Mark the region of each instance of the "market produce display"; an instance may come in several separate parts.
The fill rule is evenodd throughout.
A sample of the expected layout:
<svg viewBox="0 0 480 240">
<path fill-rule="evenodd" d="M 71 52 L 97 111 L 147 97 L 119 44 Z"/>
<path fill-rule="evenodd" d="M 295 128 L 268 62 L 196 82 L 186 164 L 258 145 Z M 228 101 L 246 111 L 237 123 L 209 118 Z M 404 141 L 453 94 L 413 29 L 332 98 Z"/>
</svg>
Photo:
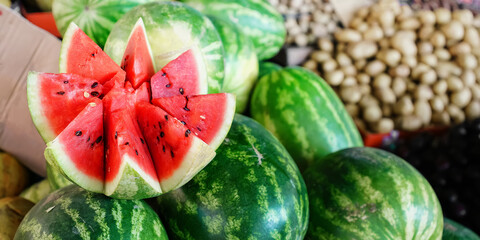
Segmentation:
<svg viewBox="0 0 480 240">
<path fill-rule="evenodd" d="M 53 191 L 48 180 L 44 178 L 44 180 L 38 182 L 28 187 L 28 188 L 21 192 L 19 196 L 34 203 L 37 203 L 46 196 Z"/>
<path fill-rule="evenodd" d="M 441 206 L 433 190 L 425 178 L 409 164 L 397 156 L 382 150 L 371 148 L 349 148 L 333 153 L 318 161 L 303 174 L 308 191 L 311 214 L 306 239 L 394 239 L 398 238 L 407 239 L 441 239 L 443 228 L 443 218 Z"/>
<path fill-rule="evenodd" d="M 4 198 L 0 198 L 0 239 L 13 239 L 18 227 L 26 214 L 35 204 L 21 197 L 6 197 Z"/>
<path fill-rule="evenodd" d="M 273 71 L 261 78 L 255 88 L 251 101 L 250 110 L 253 118 L 263 125 L 279 139 L 295 160 L 297 164 L 302 171 L 328 154 L 344 148 L 359 146 L 363 146 L 363 142 L 357 129 L 342 103 L 333 90 L 325 81 L 310 71 L 299 67 L 289 67 L 279 70 Z"/>
<path fill-rule="evenodd" d="M 29 178 L 29 173 L 26 168 L 19 163 L 14 157 L 9 154 L 0 151 L 0 198 L 7 197 L 16 196 L 27 186 Z"/>
<path fill-rule="evenodd" d="M 181 188 L 158 197 L 156 207 L 161 218 L 167 229 L 170 239 L 302 239 L 306 232 L 308 220 L 308 206 L 307 189 L 295 163 L 282 145 L 262 126 L 250 118 L 240 115 L 236 115 L 230 131 L 222 145 L 217 149 L 217 155 L 211 163 L 188 183 Z"/>
<path fill-rule="evenodd" d="M 15 235 L 15 240 L 26 239 L 71 239 L 168 239 L 164 228 L 159 218 L 151 208 L 150 206 L 141 200 L 120 200 L 107 197 L 102 194 L 98 194 L 87 191 L 74 185 L 66 187 L 52 193 L 37 204 L 30 210 L 21 223 Z"/>
<path fill-rule="evenodd" d="M 478 62 L 480 55 L 479 18 L 474 16 L 470 10 L 457 10 L 452 12 L 442 8 L 415 12 L 407 5 L 400 6 L 397 1 L 380 1 L 379 3 L 358 10 L 347 28 L 335 32 L 334 37 L 335 43 L 326 38 L 318 41 L 318 50 L 312 53 L 310 60 L 304 63 L 305 67 L 319 72 L 336 91 L 346 105 L 348 111 L 361 129 L 372 132 L 385 133 L 394 129 L 412 131 L 435 125 L 447 126 L 452 123 L 459 123 L 466 119 L 473 119 L 480 116 L 480 86 L 475 80 L 479 78 L 480 68 Z"/>
</svg>

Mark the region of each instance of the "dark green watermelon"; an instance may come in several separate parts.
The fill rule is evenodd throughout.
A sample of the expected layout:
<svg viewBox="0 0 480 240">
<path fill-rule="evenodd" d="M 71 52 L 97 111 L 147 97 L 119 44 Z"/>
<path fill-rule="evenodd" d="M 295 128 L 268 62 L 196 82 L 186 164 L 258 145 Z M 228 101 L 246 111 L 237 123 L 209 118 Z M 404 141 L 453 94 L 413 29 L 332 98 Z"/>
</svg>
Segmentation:
<svg viewBox="0 0 480 240">
<path fill-rule="evenodd" d="M 14 239 L 17 240 L 23 239 L 27 240 L 40 239 L 83 239 L 168 239 L 164 228 L 160 220 L 150 206 L 141 200 L 121 200 L 109 198 L 102 194 L 98 194 L 87 191 L 75 185 L 71 185 L 53 192 L 36 204 L 27 214 L 19 226 Z"/>
<path fill-rule="evenodd" d="M 464 226 L 454 221 L 447 218 L 444 218 L 444 224 L 443 235 L 442 239 L 445 240 L 480 240 L 480 237 L 475 233 L 471 230 Z"/>
<path fill-rule="evenodd" d="M 281 70 L 282 68 L 281 66 L 275 63 L 271 62 L 259 62 L 259 72 L 258 77 L 259 79 L 265 75 L 266 75 L 272 72 L 277 70 Z"/>
<path fill-rule="evenodd" d="M 217 156 L 187 184 L 176 190 L 158 197 L 158 211 L 165 224 L 171 239 L 301 239 L 305 236 L 308 220 L 308 198 L 303 179 L 295 163 L 282 145 L 264 128 L 253 120 L 238 114 L 234 120 L 231 129 L 224 142 L 217 150 Z"/>
<path fill-rule="evenodd" d="M 341 150 L 335 153 L 328 155 L 305 171 L 303 175 L 309 192 L 310 208 L 310 220 L 306 239 L 368 239 L 372 240 L 401 239 L 411 239 L 432 240 L 441 239 L 443 227 L 443 218 L 440 204 L 432 188 L 423 176 L 404 160 L 390 153 L 379 149 L 358 147 Z"/>
</svg>

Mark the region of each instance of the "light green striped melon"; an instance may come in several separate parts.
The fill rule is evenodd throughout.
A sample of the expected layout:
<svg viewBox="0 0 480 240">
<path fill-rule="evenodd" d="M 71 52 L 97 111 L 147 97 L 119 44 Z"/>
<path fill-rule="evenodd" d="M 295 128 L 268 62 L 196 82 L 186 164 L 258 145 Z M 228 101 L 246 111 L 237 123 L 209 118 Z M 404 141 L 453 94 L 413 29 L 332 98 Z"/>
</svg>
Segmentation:
<svg viewBox="0 0 480 240">
<path fill-rule="evenodd" d="M 479 236 L 474 232 L 470 229 L 450 219 L 446 218 L 444 218 L 444 226 L 442 238 L 444 240 L 480 240 L 480 236 Z"/>
<path fill-rule="evenodd" d="M 409 240 L 438 240 L 442 239 L 443 223 L 443 217 L 441 207 L 437 197 L 426 179 L 415 169 L 405 161 L 395 155 L 379 149 L 358 147 L 341 150 L 318 161 L 305 171 L 303 175 L 307 186 L 310 204 L 310 219 L 306 239 L 323 240 L 365 239 L 374 240 L 392 240 L 396 239 Z"/>
<path fill-rule="evenodd" d="M 54 0 L 52 7 L 52 11 L 55 21 L 57 27 L 62 36 L 66 31 L 71 22 L 75 23 L 94 41 L 95 41 L 102 49 L 112 28 L 118 19 L 120 19 L 124 14 L 137 5 L 155 1 L 153 0 Z"/>
<path fill-rule="evenodd" d="M 203 58 L 208 77 L 209 93 L 218 93 L 221 89 L 224 77 L 224 55 L 222 43 L 219 35 L 212 23 L 207 17 L 194 9 L 184 4 L 177 2 L 154 2 L 135 7 L 121 18 L 114 26 L 106 42 L 104 51 L 120 66 L 127 43 L 128 38 L 131 30 L 140 17 L 143 19 L 148 38 L 155 62 L 155 70 L 158 71 L 169 62 L 177 57 L 182 53 L 189 49 Z"/>
<path fill-rule="evenodd" d="M 236 112 L 242 113 L 246 109 L 251 93 L 254 84 L 258 76 L 258 60 L 251 40 L 233 23 L 211 16 L 209 17 L 220 35 L 225 52 L 225 76 L 222 89 L 222 92 L 232 93 L 236 95 Z"/>
<path fill-rule="evenodd" d="M 36 183 L 32 185 L 21 193 L 20 196 L 34 203 L 38 202 L 50 193 L 52 192 L 52 189 L 48 180 L 47 179 L 43 179 L 43 180 Z"/>
<path fill-rule="evenodd" d="M 251 101 L 250 109 L 252 116 L 274 134 L 283 144 L 295 160 L 302 171 L 314 162 L 326 155 L 341 149 L 357 146 L 364 146 L 361 137 L 352 119 L 348 114 L 343 104 L 331 87 L 322 79 L 312 72 L 301 67 L 289 67 L 279 70 L 273 71 L 261 78 L 255 88 Z"/>
<path fill-rule="evenodd" d="M 80 239 L 84 240 L 89 239 L 168 239 L 164 228 L 159 218 L 149 205 L 141 200 L 123 200 L 113 199 L 101 194 L 89 192 L 75 185 L 71 185 L 53 192 L 34 206 L 28 213 L 20 224 L 14 239 L 18 240 L 37 239 L 47 239 L 51 240 L 58 239 Z"/>
<path fill-rule="evenodd" d="M 235 23 L 252 41 L 256 50 L 257 56 L 259 60 L 269 59 L 277 54 L 285 42 L 286 32 L 283 18 L 279 12 L 266 0 L 180 0 L 194 7 L 205 14 L 210 15 Z"/>
<path fill-rule="evenodd" d="M 49 161 L 48 159 L 47 162 L 46 166 L 47 172 L 47 179 L 52 190 L 56 190 L 70 185 L 73 184 L 70 180 L 65 177 L 61 172 L 54 167 L 50 166 Z M 50 157 L 47 154 L 46 157 Z"/>
</svg>

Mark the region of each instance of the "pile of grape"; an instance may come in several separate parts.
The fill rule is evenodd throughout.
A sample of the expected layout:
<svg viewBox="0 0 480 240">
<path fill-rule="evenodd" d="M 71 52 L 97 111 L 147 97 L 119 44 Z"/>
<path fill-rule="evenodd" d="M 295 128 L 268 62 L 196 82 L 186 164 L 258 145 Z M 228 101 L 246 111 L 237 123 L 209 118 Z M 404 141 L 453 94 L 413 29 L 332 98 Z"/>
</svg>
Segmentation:
<svg viewBox="0 0 480 240">
<path fill-rule="evenodd" d="M 470 122 L 465 122 L 459 125 L 454 126 L 442 134 L 422 133 L 409 139 L 392 140 L 383 144 L 382 148 L 392 152 L 403 158 L 413 165 L 429 181 L 436 193 L 441 203 L 445 217 L 455 220 L 470 228 L 477 233 L 480 233 L 480 222 L 478 219 L 480 212 L 480 118 Z"/>
</svg>

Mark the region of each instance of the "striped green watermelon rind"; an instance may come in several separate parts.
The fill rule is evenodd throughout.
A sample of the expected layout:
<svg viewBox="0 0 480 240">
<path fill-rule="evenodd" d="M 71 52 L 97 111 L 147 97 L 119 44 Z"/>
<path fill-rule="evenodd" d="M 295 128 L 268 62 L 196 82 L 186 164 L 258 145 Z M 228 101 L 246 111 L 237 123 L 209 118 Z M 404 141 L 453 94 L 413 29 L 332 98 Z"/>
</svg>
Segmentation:
<svg viewBox="0 0 480 240">
<path fill-rule="evenodd" d="M 311 71 L 298 67 L 288 67 L 281 70 L 274 71 L 262 77 L 256 85 L 251 101 L 250 110 L 253 118 L 263 125 L 277 137 L 287 149 L 302 171 L 314 162 L 328 154 L 344 148 L 359 146 L 363 146 L 361 136 L 352 119 L 347 112 L 343 104 L 333 90 L 326 82 Z"/>
<path fill-rule="evenodd" d="M 241 113 L 245 111 L 255 82 L 258 76 L 258 61 L 253 44 L 249 38 L 234 24 L 228 21 L 224 21 L 213 16 L 209 16 L 209 18 L 212 22 L 217 30 L 221 38 L 225 52 L 225 78 L 223 83 L 222 92 L 231 93 L 235 94 L 236 98 L 236 112 Z"/>
<path fill-rule="evenodd" d="M 442 239 L 443 219 L 441 207 L 437 197 L 429 184 L 421 174 L 405 161 L 397 156 L 382 150 L 371 148 L 357 147 L 341 150 L 327 156 L 306 170 L 303 175 L 307 186 L 310 203 L 310 220 L 307 234 L 305 239 L 382 239 Z"/>
<path fill-rule="evenodd" d="M 74 22 L 94 41 L 102 48 L 103 48 L 111 29 L 118 20 L 127 12 L 135 6 L 154 1 L 152 0 L 55 0 L 52 6 L 52 11 L 56 25 L 61 35 L 64 35 L 70 23 Z"/>
<path fill-rule="evenodd" d="M 53 191 L 50 186 L 50 182 L 46 179 L 44 179 L 32 185 L 23 191 L 21 192 L 19 196 L 24 198 L 34 203 L 38 202 L 49 194 L 49 193 Z"/>
<path fill-rule="evenodd" d="M 302 239 L 306 232 L 308 221 L 308 198 L 303 178 L 293 160 L 283 146 L 263 127 L 251 119 L 240 115 L 236 115 L 230 131 L 222 145 L 218 148 L 216 157 L 187 184 L 176 190 L 158 197 L 156 207 L 172 239 Z"/>
<path fill-rule="evenodd" d="M 129 34 L 135 23 L 140 16 L 143 19 L 147 33 L 150 45 L 155 61 L 155 70 L 158 71 L 169 62 L 174 59 L 187 50 L 190 49 L 203 60 L 203 67 L 199 66 L 199 70 L 206 69 L 209 93 L 216 93 L 220 92 L 223 82 L 224 76 L 224 52 L 220 36 L 211 22 L 208 18 L 194 9 L 184 4 L 177 2 L 154 2 L 135 7 L 121 18 L 112 29 L 105 45 L 105 52 L 116 62 L 120 64 L 127 42 Z"/>
<path fill-rule="evenodd" d="M 444 240 L 480 240 L 480 236 L 479 236 L 474 232 L 466 227 L 450 219 L 446 218 L 444 218 L 444 226 L 442 238 Z"/>
<path fill-rule="evenodd" d="M 47 161 L 46 165 L 47 173 L 47 179 L 49 183 L 52 190 L 56 190 L 70 185 L 73 184 L 70 180 L 65 177 L 62 172 L 49 164 L 48 162 L 50 162 L 54 159 L 46 159 Z M 46 158 L 50 156 L 45 156 Z"/>
<path fill-rule="evenodd" d="M 275 63 L 271 62 L 260 62 L 259 65 L 259 72 L 258 77 L 259 79 L 264 76 L 269 74 L 272 72 L 279 70 L 283 69 L 282 68 L 281 66 Z"/>
<path fill-rule="evenodd" d="M 68 236 L 68 239 L 168 239 L 164 228 L 160 220 L 154 211 L 144 202 L 140 200 L 121 200 L 109 198 L 102 194 L 96 194 L 85 190 L 74 185 L 72 185 L 53 192 L 33 207 L 25 217 L 18 229 L 14 239 L 64 239 Z"/>
<path fill-rule="evenodd" d="M 259 60 L 264 60 L 269 59 L 277 54 L 285 42 L 286 32 L 282 15 L 267 1 L 263 0 L 181 0 L 192 6 L 205 14 L 215 16 L 224 20 L 234 23 L 251 39 L 256 50 L 257 56 Z"/>
</svg>

